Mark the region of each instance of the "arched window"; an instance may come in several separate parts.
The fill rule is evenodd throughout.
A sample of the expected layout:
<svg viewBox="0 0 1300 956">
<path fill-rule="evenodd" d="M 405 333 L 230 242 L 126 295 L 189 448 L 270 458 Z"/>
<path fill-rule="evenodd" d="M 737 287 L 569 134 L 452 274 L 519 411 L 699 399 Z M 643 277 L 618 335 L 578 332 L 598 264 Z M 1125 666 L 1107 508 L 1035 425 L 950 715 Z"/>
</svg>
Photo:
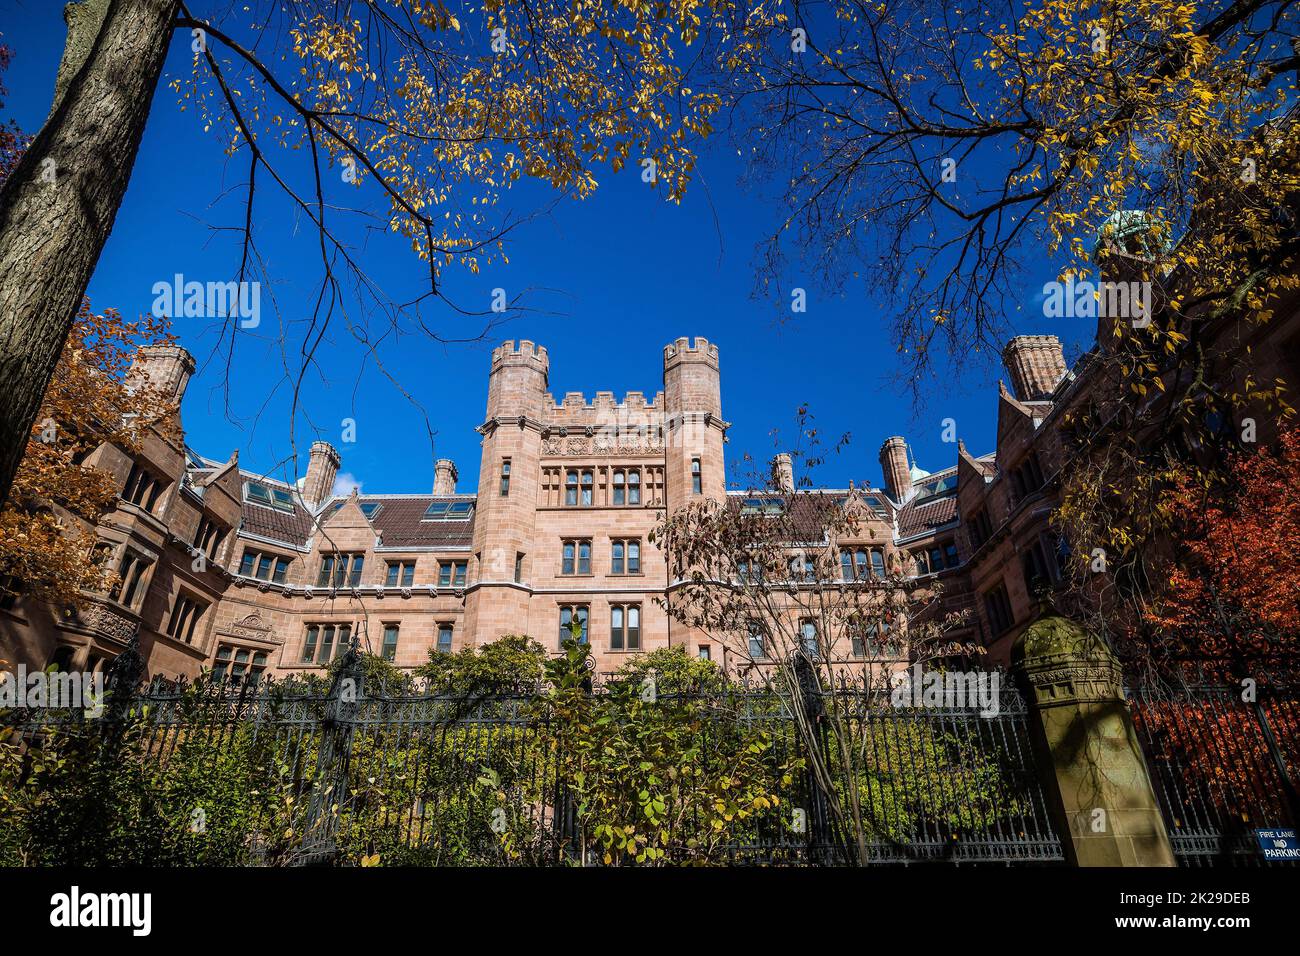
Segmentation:
<svg viewBox="0 0 1300 956">
<path fill-rule="evenodd" d="M 578 473 L 575 471 L 570 471 L 566 473 L 566 482 L 565 505 L 576 506 L 578 502 Z"/>
<path fill-rule="evenodd" d="M 593 502 L 593 475 L 591 471 L 584 471 L 582 474 L 582 506 L 591 506 Z"/>
<path fill-rule="evenodd" d="M 74 648 L 65 645 L 58 648 L 50 659 L 49 666 L 52 666 L 56 672 L 60 673 L 69 672 L 72 668 L 72 661 L 74 653 Z"/>
<path fill-rule="evenodd" d="M 641 499 L 640 478 L 639 471 L 634 470 L 629 472 L 627 477 L 628 487 L 628 504 L 635 505 L 640 504 Z"/>
<path fill-rule="evenodd" d="M 613 478 L 613 505 L 624 505 L 626 501 L 625 477 L 623 471 L 615 471 Z"/>
</svg>

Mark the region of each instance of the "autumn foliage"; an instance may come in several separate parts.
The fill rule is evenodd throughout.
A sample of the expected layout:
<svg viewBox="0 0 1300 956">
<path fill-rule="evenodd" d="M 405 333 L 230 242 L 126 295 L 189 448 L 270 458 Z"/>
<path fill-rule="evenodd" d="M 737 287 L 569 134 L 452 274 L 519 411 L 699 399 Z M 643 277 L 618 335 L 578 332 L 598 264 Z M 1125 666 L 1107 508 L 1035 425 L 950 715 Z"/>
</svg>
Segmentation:
<svg viewBox="0 0 1300 956">
<path fill-rule="evenodd" d="M 88 304 L 83 305 L 60 357 L 6 504 L 0 515 L 0 591 L 63 603 L 75 603 L 80 589 L 102 590 L 111 584 L 111 570 L 105 566 L 106 553 L 95 550 L 95 526 L 115 502 L 119 480 L 113 475 L 86 465 L 86 459 L 105 441 L 134 452 L 146 430 L 169 421 L 172 409 L 153 388 L 132 380 L 129 374 L 133 353 L 141 345 L 168 341 L 165 321 L 147 316 L 136 322 L 126 322 L 116 311 L 92 312 Z"/>
<path fill-rule="evenodd" d="M 30 140 L 29 136 L 23 133 L 13 120 L 6 123 L 0 123 L 0 185 L 4 182 L 17 164 L 23 152 Z M 5 44 L 0 44 L 0 97 L 8 94 L 1 75 L 9 66 L 13 52 Z M 4 101 L 0 99 L 0 108 Z"/>
<path fill-rule="evenodd" d="M 1164 593 L 1146 616 L 1170 650 L 1214 657 L 1293 654 L 1300 650 L 1300 426 L 1285 426 L 1276 445 L 1231 458 L 1223 479 L 1182 477 L 1170 494 L 1182 524 L 1176 551 L 1170 557 Z"/>
</svg>

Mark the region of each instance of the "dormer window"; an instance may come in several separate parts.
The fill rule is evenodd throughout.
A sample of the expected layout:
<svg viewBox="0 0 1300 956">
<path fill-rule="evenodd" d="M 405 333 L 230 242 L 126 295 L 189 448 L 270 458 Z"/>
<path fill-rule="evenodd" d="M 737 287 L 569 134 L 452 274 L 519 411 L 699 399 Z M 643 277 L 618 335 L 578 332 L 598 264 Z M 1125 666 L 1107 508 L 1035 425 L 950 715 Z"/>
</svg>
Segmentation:
<svg viewBox="0 0 1300 956">
<path fill-rule="evenodd" d="M 954 493 L 958 490 L 958 479 L 955 473 L 946 477 L 924 484 L 918 491 L 915 501 L 920 502 Z"/>
<path fill-rule="evenodd" d="M 293 494 L 286 489 L 267 485 L 257 482 L 250 481 L 245 483 L 244 490 L 244 501 L 253 503 L 279 510 L 291 512 L 294 510 Z"/>
<path fill-rule="evenodd" d="M 467 520 L 473 513 L 474 503 L 469 501 L 443 501 L 430 504 L 426 510 L 422 520 Z"/>
<path fill-rule="evenodd" d="M 382 508 L 382 502 L 361 502 L 358 506 L 367 519 L 373 519 Z M 346 503 L 346 501 L 336 501 L 322 514 L 322 521 L 336 514 Z"/>
</svg>

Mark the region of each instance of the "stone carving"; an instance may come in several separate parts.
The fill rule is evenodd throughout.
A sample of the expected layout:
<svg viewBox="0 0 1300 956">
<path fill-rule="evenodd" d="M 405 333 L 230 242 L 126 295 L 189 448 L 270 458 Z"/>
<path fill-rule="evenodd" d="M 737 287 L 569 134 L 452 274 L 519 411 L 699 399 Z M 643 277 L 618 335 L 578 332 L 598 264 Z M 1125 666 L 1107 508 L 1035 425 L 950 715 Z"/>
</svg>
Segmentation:
<svg viewBox="0 0 1300 956">
<path fill-rule="evenodd" d="M 273 635 L 271 625 L 263 620 L 258 612 L 253 612 L 230 625 L 228 633 L 241 638 L 269 642 L 284 643 Z"/>
<path fill-rule="evenodd" d="M 1090 661 L 1058 655 L 1047 655 L 1024 667 L 1023 671 L 1037 702 L 1043 704 L 1073 701 L 1095 701 L 1123 699 L 1122 685 L 1118 666 L 1112 661 Z"/>
<path fill-rule="evenodd" d="M 235 622 L 233 626 L 236 630 L 242 629 L 250 631 L 257 631 L 264 632 L 270 630 L 270 626 L 264 622 L 258 612 L 254 612 Z"/>
<path fill-rule="evenodd" d="M 100 636 L 124 643 L 128 641 L 134 632 L 136 625 L 133 620 L 102 603 L 90 603 L 83 610 L 81 616 L 83 622 Z"/>
<path fill-rule="evenodd" d="M 543 437 L 542 454 L 548 457 L 594 457 L 662 453 L 665 446 L 664 439 L 658 429 L 639 428 L 623 429 L 588 429 L 592 434 L 586 437 L 578 436 L 567 437 L 552 435 Z"/>
</svg>

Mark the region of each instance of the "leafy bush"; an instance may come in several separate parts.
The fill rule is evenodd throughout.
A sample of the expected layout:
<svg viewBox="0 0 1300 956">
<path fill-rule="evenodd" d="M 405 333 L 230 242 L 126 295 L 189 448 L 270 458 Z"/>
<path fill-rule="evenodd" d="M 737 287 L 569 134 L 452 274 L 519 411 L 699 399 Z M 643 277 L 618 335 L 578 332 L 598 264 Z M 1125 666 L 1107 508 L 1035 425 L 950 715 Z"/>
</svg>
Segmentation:
<svg viewBox="0 0 1300 956">
<path fill-rule="evenodd" d="M 315 858 L 364 865 L 485 865 L 595 862 L 611 865 L 713 864 L 764 850 L 764 859 L 798 859 L 808 835 L 794 823 L 796 807 L 809 808 L 809 773 L 783 694 L 739 694 L 715 666 L 668 648 L 629 661 L 600 693 L 591 693 L 589 647 L 569 640 L 552 660 L 534 640 L 517 637 L 451 655 L 435 655 L 421 670 L 431 693 L 394 695 L 389 664 L 374 658 L 353 659 L 372 688 L 383 682 L 386 693 L 345 702 L 324 692 L 335 681 L 283 682 L 238 696 L 202 681 L 172 697 L 143 697 L 121 723 L 46 712 L 46 723 L 0 738 L 0 865 L 284 865 Z M 871 840 L 900 842 L 980 829 L 1016 812 L 996 757 L 967 744 L 960 728 L 943 728 L 920 715 L 900 714 L 859 725 L 861 750 L 871 756 L 848 774 L 838 767 L 832 730 L 828 750 L 839 801 L 860 803 Z"/>
</svg>

